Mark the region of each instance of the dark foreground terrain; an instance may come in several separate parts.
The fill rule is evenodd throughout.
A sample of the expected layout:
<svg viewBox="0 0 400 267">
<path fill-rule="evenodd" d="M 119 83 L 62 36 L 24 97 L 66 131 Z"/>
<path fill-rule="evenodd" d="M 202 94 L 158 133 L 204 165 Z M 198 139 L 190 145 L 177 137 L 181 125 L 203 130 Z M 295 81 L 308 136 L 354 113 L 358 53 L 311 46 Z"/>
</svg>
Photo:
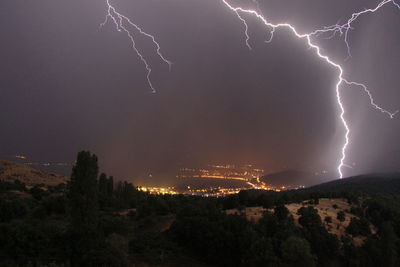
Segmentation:
<svg viewBox="0 0 400 267">
<path fill-rule="evenodd" d="M 400 241 L 400 178 L 400 174 L 360 176 L 327 183 L 302 190 L 281 192 L 245 191 L 223 198 L 206 198 L 177 195 L 151 195 L 138 191 L 133 185 L 126 182 L 114 182 L 113 177 L 98 173 L 97 157 L 87 152 L 82 152 L 78 154 L 77 162 L 67 183 L 31 185 L 24 182 L 24 177 L 0 182 L 0 266 L 305 266 L 400 266 Z"/>
</svg>

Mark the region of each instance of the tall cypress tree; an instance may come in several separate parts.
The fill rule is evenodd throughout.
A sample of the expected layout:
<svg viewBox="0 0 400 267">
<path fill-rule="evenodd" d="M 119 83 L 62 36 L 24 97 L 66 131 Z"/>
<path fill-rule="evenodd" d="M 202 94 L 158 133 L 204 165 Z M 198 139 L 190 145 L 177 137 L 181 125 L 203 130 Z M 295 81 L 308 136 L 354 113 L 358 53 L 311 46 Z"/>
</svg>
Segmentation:
<svg viewBox="0 0 400 267">
<path fill-rule="evenodd" d="M 87 231 L 96 228 L 98 209 L 98 187 L 97 183 L 98 171 L 98 160 L 96 156 L 87 151 L 80 151 L 78 154 L 76 163 L 72 171 L 71 179 L 69 183 L 69 189 L 68 196 L 71 220 L 72 227 L 76 230 L 80 230 Z"/>
<path fill-rule="evenodd" d="M 106 196 L 108 191 L 108 182 L 107 175 L 105 173 L 101 173 L 99 177 L 99 192 L 102 196 Z"/>
<path fill-rule="evenodd" d="M 69 232 L 70 241 L 69 246 L 70 262 L 71 266 L 92 266 L 90 257 L 98 248 L 101 242 L 101 238 L 98 233 L 98 185 L 97 181 L 98 173 L 98 160 L 96 156 L 87 151 L 83 151 L 78 153 L 76 164 L 73 168 L 70 181 L 68 185 L 68 191 L 67 195 L 68 199 L 70 219 L 71 220 Z"/>
<path fill-rule="evenodd" d="M 113 176 L 110 176 L 108 180 L 108 184 L 107 189 L 108 196 L 112 197 L 113 196 L 114 188 L 114 180 Z"/>
</svg>

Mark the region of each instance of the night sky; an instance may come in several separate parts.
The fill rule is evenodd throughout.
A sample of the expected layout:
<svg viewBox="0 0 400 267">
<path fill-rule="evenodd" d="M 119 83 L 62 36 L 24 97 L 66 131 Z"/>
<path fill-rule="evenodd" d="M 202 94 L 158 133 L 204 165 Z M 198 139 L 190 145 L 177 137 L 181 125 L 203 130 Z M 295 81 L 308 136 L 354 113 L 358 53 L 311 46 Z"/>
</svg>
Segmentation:
<svg viewBox="0 0 400 267">
<path fill-rule="evenodd" d="M 335 177 L 344 135 L 343 127 L 339 120 L 334 88 L 337 77 L 336 70 L 321 60 L 288 30 L 277 31 L 272 43 L 266 44 L 269 33 L 260 23 L 249 17 L 252 51 L 246 48 L 243 23 L 218 0 L 116 0 L 110 1 L 119 11 L 156 36 L 166 57 L 174 63 L 171 71 L 158 57 L 151 42 L 137 35 L 137 43 L 153 68 L 152 79 L 158 93 L 152 94 L 146 80 L 145 68 L 132 50 L 127 36 L 116 31 L 112 23 L 99 30 L 99 24 L 105 20 L 106 1 L 96 0 L 1 0 L 0 5 L 0 159 L 21 153 L 37 161 L 73 161 L 78 151 L 86 148 L 99 156 L 102 170 L 120 178 L 141 181 L 150 174 L 159 180 L 168 179 L 178 167 L 215 163 L 255 163 L 272 172 L 288 169 L 311 171 L 327 170 Z M 400 10 L 390 4 L 377 12 L 359 19 L 349 37 L 353 57 L 346 61 L 346 48 L 342 39 L 318 40 L 324 52 L 343 65 L 348 79 L 366 83 L 370 88 L 378 104 L 392 111 L 400 108 L 400 34 Z M 371 172 L 400 170 L 400 118 L 391 120 L 368 104 L 369 100 L 358 87 L 342 87 L 343 97 L 351 130 L 347 164 L 357 163 L 354 169 L 344 169 L 345 176 Z M 273 22 L 290 22 L 303 33 L 347 19 L 352 12 L 376 5 L 378 1 L 350 0 L 260 0 L 262 12 Z"/>
</svg>

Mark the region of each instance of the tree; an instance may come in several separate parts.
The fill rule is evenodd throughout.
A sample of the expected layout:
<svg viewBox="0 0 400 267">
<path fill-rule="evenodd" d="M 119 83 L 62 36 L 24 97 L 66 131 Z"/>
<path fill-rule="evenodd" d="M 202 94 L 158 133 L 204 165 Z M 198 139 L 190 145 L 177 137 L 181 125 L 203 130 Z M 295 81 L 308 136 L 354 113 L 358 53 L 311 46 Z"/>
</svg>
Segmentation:
<svg viewBox="0 0 400 267">
<path fill-rule="evenodd" d="M 107 196 L 108 182 L 107 175 L 105 173 L 101 173 L 99 177 L 99 183 L 98 181 L 99 187 L 99 192 L 100 194 L 105 196 L 106 194 Z"/>
<path fill-rule="evenodd" d="M 110 176 L 108 179 L 107 176 L 105 173 L 101 173 L 99 177 L 99 191 L 100 195 L 108 197 L 110 197 L 113 195 L 114 187 L 114 180 L 113 176 Z"/>
<path fill-rule="evenodd" d="M 109 196 L 113 196 L 114 188 L 114 177 L 112 176 L 110 176 L 107 182 L 107 195 Z"/>
<path fill-rule="evenodd" d="M 242 190 L 238 193 L 238 197 L 240 204 L 246 206 L 249 199 L 249 192 L 244 190 Z"/>
<path fill-rule="evenodd" d="M 278 232 L 279 224 L 278 217 L 273 214 L 268 212 L 265 212 L 263 216 L 259 222 L 257 226 L 260 233 L 261 232 L 264 236 L 269 237 L 271 237 Z"/>
<path fill-rule="evenodd" d="M 398 266 L 398 256 L 396 243 L 398 242 L 398 239 L 391 223 L 389 222 L 384 222 L 382 225 L 379 235 L 380 235 L 381 250 L 383 251 L 383 257 L 379 257 L 382 259 L 382 266 Z"/>
<path fill-rule="evenodd" d="M 282 221 L 286 220 L 289 214 L 289 210 L 282 204 L 280 204 L 275 207 L 274 212 L 275 216 L 281 221 Z"/>
<path fill-rule="evenodd" d="M 310 247 L 308 241 L 302 238 L 294 236 L 291 236 L 283 243 L 282 248 L 282 256 L 283 266 L 290 266 L 309 267 L 316 266 L 316 258 L 312 255 Z"/>
<path fill-rule="evenodd" d="M 29 190 L 29 191 L 33 198 L 39 201 L 45 196 L 47 195 L 46 191 L 42 190 L 40 186 L 36 185 Z"/>
<path fill-rule="evenodd" d="M 253 243 L 245 253 L 243 257 L 243 266 L 277 266 L 279 262 L 278 258 L 275 254 L 273 244 L 271 239 L 267 238 L 260 238 Z"/>
<path fill-rule="evenodd" d="M 96 223 L 98 207 L 98 191 L 97 187 L 98 165 L 98 160 L 96 156 L 87 151 L 83 151 L 78 153 L 76 164 L 73 168 L 71 178 L 69 184 L 69 189 L 68 196 L 70 213 L 73 227 L 77 229 L 84 229 L 93 227 Z"/>
<path fill-rule="evenodd" d="M 318 260 L 319 265 L 324 266 L 333 259 L 335 258 L 337 253 L 339 249 L 339 242 L 336 236 L 329 233 L 322 224 L 318 211 L 311 206 L 307 207 L 308 208 L 303 207 L 298 210 L 298 214 L 301 215 L 299 222 L 303 227 L 304 236 L 310 244 L 313 251 L 316 255 Z"/>
<path fill-rule="evenodd" d="M 333 222 L 331 221 L 333 221 L 331 216 L 327 216 L 327 218 L 326 216 L 324 220 L 325 222 L 325 223 L 329 224 Z"/>
<path fill-rule="evenodd" d="M 321 219 L 318 213 L 318 211 L 311 206 L 307 206 L 309 207 L 303 207 L 298 210 L 298 215 L 300 215 L 299 222 L 305 229 L 310 230 L 313 228 L 317 227 L 321 227 L 322 225 Z"/>
<path fill-rule="evenodd" d="M 344 222 L 345 220 L 345 213 L 343 211 L 339 211 L 337 214 L 337 218 L 340 222 Z"/>
<path fill-rule="evenodd" d="M 366 236 L 370 234 L 371 232 L 369 225 L 369 222 L 364 218 L 359 219 L 355 217 L 351 218 L 351 219 L 350 223 L 346 229 L 346 232 L 352 235 L 353 236 Z"/>
<path fill-rule="evenodd" d="M 96 156 L 87 151 L 83 151 L 78 153 L 77 161 L 72 171 L 71 178 L 68 185 L 68 190 L 67 194 L 69 207 L 69 212 L 71 221 L 70 228 L 68 232 L 70 243 L 69 243 L 71 266 L 89 266 L 98 265 L 93 263 L 94 257 L 91 256 L 103 242 L 102 241 L 98 231 L 98 186 L 97 182 L 98 170 L 98 161 Z"/>
</svg>

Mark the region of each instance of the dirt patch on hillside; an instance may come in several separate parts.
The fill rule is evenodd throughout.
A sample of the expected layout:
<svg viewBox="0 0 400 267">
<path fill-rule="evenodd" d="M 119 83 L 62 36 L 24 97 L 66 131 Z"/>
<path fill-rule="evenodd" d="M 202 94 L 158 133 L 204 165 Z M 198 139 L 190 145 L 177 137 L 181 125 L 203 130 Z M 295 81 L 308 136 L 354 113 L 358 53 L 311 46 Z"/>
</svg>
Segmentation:
<svg viewBox="0 0 400 267">
<path fill-rule="evenodd" d="M 311 201 L 305 201 L 299 204 L 295 203 L 286 205 L 290 213 L 293 217 L 297 225 L 300 226 L 298 222 L 300 216 L 296 213 L 301 207 L 305 207 L 312 206 L 317 210 L 320 217 L 326 229 L 331 233 L 336 235 L 340 239 L 346 235 L 346 229 L 350 223 L 351 219 L 358 216 L 356 216 L 350 213 L 352 206 L 344 199 L 319 199 L 319 204 L 307 204 Z M 353 237 L 353 244 L 357 246 L 361 246 L 364 242 L 366 238 L 364 237 Z M 342 222 L 337 219 L 337 214 L 341 211 L 343 211 L 345 215 L 345 220 Z M 371 231 L 372 233 L 376 233 L 376 228 L 372 225 L 370 225 Z M 325 220 L 326 217 L 331 217 L 332 221 L 331 223 L 327 223 Z"/>
<path fill-rule="evenodd" d="M 228 215 L 241 215 L 245 216 L 247 220 L 253 222 L 253 223 L 257 223 L 263 216 L 266 211 L 267 211 L 265 208 L 261 207 L 247 207 L 242 210 L 234 209 L 229 209 L 224 212 Z"/>
<path fill-rule="evenodd" d="M 346 230 L 352 218 L 358 217 L 350 213 L 352 206 L 344 199 L 324 199 L 319 199 L 319 204 L 310 204 L 312 201 L 305 201 L 301 203 L 294 203 L 285 205 L 294 219 L 295 223 L 299 228 L 301 226 L 298 221 L 300 215 L 297 213 L 300 208 L 311 206 L 317 210 L 325 228 L 331 233 L 336 235 L 339 240 L 346 235 Z M 235 209 L 226 210 L 225 213 L 229 215 L 238 215 L 245 216 L 247 220 L 256 223 L 261 219 L 266 211 L 273 212 L 273 208 L 268 210 L 262 207 L 247 207 L 241 210 Z M 365 237 L 353 237 L 353 245 L 360 246 L 365 242 Z M 343 211 L 345 215 L 345 220 L 342 222 L 337 219 L 337 214 L 341 211 Z M 328 223 L 324 220 L 328 217 L 331 217 L 332 223 Z M 376 234 L 376 228 L 371 225 L 371 232 Z"/>
<path fill-rule="evenodd" d="M 345 231 L 350 222 L 351 218 L 356 217 L 348 212 L 351 210 L 351 205 L 347 201 L 343 199 L 320 199 L 318 204 L 315 205 L 307 204 L 307 200 L 300 204 L 296 203 L 286 205 L 286 206 L 295 220 L 295 223 L 299 226 L 298 220 L 300 216 L 296 212 L 302 207 L 306 207 L 311 206 L 317 209 L 319 215 L 327 230 L 331 233 L 337 235 L 339 239 L 345 235 Z M 345 214 L 345 220 L 342 222 L 337 219 L 337 214 L 342 210 Z M 332 223 L 326 223 L 325 220 L 326 217 L 332 217 Z"/>
<path fill-rule="evenodd" d="M 60 175 L 51 173 L 33 168 L 23 164 L 20 164 L 8 161 L 0 161 L 0 180 L 9 182 L 13 182 L 17 179 L 28 186 L 32 186 L 38 184 L 43 184 L 47 186 L 55 186 L 61 183 L 67 183 L 67 177 Z"/>
</svg>

